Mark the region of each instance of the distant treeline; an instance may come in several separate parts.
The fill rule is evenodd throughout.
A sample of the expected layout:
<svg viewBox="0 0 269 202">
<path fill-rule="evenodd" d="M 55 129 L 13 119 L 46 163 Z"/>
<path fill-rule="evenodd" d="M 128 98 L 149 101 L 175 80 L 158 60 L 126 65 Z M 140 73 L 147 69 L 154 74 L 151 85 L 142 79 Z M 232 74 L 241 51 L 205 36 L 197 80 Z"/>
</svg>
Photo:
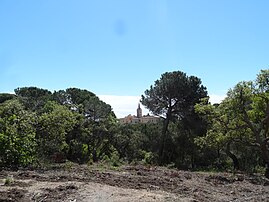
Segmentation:
<svg viewBox="0 0 269 202">
<path fill-rule="evenodd" d="M 209 100 L 206 88 L 202 83 L 200 79 L 194 76 L 188 76 L 181 71 L 166 72 L 147 89 L 141 97 L 141 103 L 154 114 L 161 117 L 162 122 L 157 124 L 151 123 L 146 124 L 140 123 L 123 125 L 118 122 L 111 106 L 102 101 L 93 92 L 76 88 L 71 88 L 52 92 L 48 90 L 35 87 L 25 87 L 15 89 L 15 94 L 0 93 L 0 167 L 38 166 L 42 163 L 73 161 L 71 162 L 84 163 L 106 161 L 116 166 L 123 162 L 140 162 L 145 164 L 169 166 L 184 169 L 238 170 L 250 172 L 263 172 L 269 178 L 269 152 L 268 148 L 269 134 L 269 70 L 261 70 L 255 81 L 240 82 L 232 89 L 228 91 L 227 96 L 221 103 L 212 105 Z"/>
</svg>

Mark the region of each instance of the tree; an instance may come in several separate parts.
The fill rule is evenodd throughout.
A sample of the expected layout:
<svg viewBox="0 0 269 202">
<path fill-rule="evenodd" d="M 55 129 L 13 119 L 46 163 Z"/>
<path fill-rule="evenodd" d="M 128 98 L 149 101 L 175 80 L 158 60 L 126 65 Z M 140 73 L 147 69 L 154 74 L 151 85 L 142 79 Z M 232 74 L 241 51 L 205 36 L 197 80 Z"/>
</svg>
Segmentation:
<svg viewBox="0 0 269 202">
<path fill-rule="evenodd" d="M 238 83 L 234 88 L 228 91 L 226 99 L 218 106 L 219 110 L 215 111 L 214 108 L 215 117 L 213 121 L 212 127 L 207 133 L 207 137 L 210 137 L 214 141 L 220 140 L 229 142 L 232 141 L 236 142 L 240 141 L 243 145 L 255 148 L 255 147 L 259 148 L 261 156 L 266 166 L 265 176 L 269 179 L 269 152 L 268 148 L 269 134 L 269 70 L 261 70 L 255 81 L 243 82 Z"/>
<path fill-rule="evenodd" d="M 53 158 L 53 155 L 57 153 L 65 154 L 68 150 L 68 146 L 66 142 L 66 136 L 73 128 L 76 122 L 75 116 L 72 111 L 71 111 L 66 107 L 58 104 L 52 101 L 46 103 L 43 109 L 43 113 L 38 117 L 37 132 L 37 138 L 39 149 L 39 154 L 45 157 Z"/>
<path fill-rule="evenodd" d="M 221 104 L 213 105 L 208 102 L 208 97 L 199 103 L 195 106 L 196 112 L 206 120 L 208 128 L 206 136 L 198 137 L 195 140 L 196 144 L 203 148 L 208 147 L 217 150 L 218 154 L 218 159 L 220 159 L 220 152 L 224 152 L 233 162 L 233 167 L 235 170 L 242 169 L 238 158 L 236 154 L 242 154 L 243 148 L 246 149 L 246 143 L 251 141 L 251 137 L 250 132 L 243 122 L 238 119 L 236 113 L 232 113 L 228 110 L 231 105 L 231 99 L 227 97 L 223 100 Z M 241 151 L 235 148 L 241 147 Z M 217 163 L 220 164 L 220 162 Z"/>
<path fill-rule="evenodd" d="M 0 165 L 3 166 L 12 166 L 10 167 L 25 166 L 31 164 L 35 159 L 36 150 L 35 131 L 34 127 L 35 121 L 35 117 L 33 113 L 26 111 L 21 103 L 16 99 L 6 101 L 0 105 Z"/>
<path fill-rule="evenodd" d="M 259 147 L 261 152 L 261 156 L 264 161 L 266 168 L 265 176 L 269 179 L 269 152 L 268 148 L 269 134 L 269 70 L 262 70 L 258 75 L 256 81 L 250 82 L 241 82 L 236 85 L 234 89 L 228 92 L 228 96 L 231 100 L 230 107 L 232 113 L 236 113 L 238 119 L 244 123 L 247 128 L 251 131 L 252 135 L 255 140 L 255 144 Z"/>
<path fill-rule="evenodd" d="M 130 124 L 120 125 L 119 128 L 118 132 L 115 136 L 114 141 L 113 139 L 114 144 L 120 155 L 120 157 L 125 159 L 129 162 L 131 162 L 137 160 L 142 160 L 141 155 L 141 151 L 146 149 L 144 144 L 148 142 L 148 138 L 145 130 L 146 125 L 141 123 L 136 123 L 138 124 Z M 150 149 L 149 146 L 147 149 Z"/>
<path fill-rule="evenodd" d="M 72 111 L 80 115 L 81 116 L 77 116 L 78 120 L 79 120 L 75 126 L 72 131 L 67 134 L 67 139 L 69 146 L 69 158 L 76 159 L 80 162 L 86 160 L 87 160 L 87 156 L 92 158 L 94 162 L 101 159 L 105 155 L 109 154 L 111 149 L 113 136 L 114 132 L 114 123 L 116 123 L 116 118 L 110 106 L 102 101 L 93 93 L 89 91 L 76 88 L 69 88 L 64 91 L 63 90 L 56 92 L 54 92 L 53 97 L 57 102 L 68 107 Z"/>
<path fill-rule="evenodd" d="M 159 152 L 160 165 L 164 163 L 164 151 L 165 151 L 168 128 L 171 121 L 181 120 L 186 119 L 194 115 L 194 105 L 199 102 L 200 99 L 207 96 L 207 92 L 205 87 L 201 84 L 201 80 L 194 76 L 188 76 L 184 73 L 180 71 L 176 71 L 172 72 L 167 72 L 161 75 L 160 79 L 155 81 L 154 86 L 150 86 L 150 89 L 146 90 L 141 100 L 142 104 L 146 106 L 152 113 L 163 118 L 164 122 L 162 133 L 162 143 Z"/>
<path fill-rule="evenodd" d="M 23 88 L 18 88 L 14 90 L 16 95 L 19 97 L 26 108 L 28 111 L 28 109 L 30 110 L 39 112 L 39 110 L 48 102 L 46 101 L 52 100 L 52 93 L 48 90 L 40 88 L 34 87 L 21 87 Z"/>
<path fill-rule="evenodd" d="M 114 117 L 115 116 L 113 112 L 112 111 L 111 106 L 102 101 L 93 93 L 89 91 L 76 88 L 69 88 L 64 91 L 62 90 L 53 93 L 54 100 L 63 105 L 67 106 L 74 111 L 76 111 L 82 114 L 87 118 L 97 121 L 101 119 L 105 119 L 107 117 L 112 113 Z"/>
<path fill-rule="evenodd" d="M 16 95 L 7 93 L 0 93 L 0 103 L 2 103 L 8 100 L 15 99 L 16 97 Z"/>
<path fill-rule="evenodd" d="M 92 133 L 87 137 L 88 141 L 87 143 L 89 151 L 91 154 L 94 162 L 96 162 L 103 158 L 106 154 L 109 158 L 114 149 L 112 145 L 115 133 L 117 132 L 117 125 L 115 117 L 111 114 L 106 117 L 94 122 L 92 125 Z"/>
</svg>

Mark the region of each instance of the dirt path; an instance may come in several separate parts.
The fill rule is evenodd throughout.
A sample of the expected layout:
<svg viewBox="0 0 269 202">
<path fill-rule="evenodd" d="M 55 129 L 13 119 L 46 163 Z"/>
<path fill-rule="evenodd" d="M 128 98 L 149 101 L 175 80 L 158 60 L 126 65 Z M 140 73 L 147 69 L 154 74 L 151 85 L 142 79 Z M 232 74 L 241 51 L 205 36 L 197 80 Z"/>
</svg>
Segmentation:
<svg viewBox="0 0 269 202">
<path fill-rule="evenodd" d="M 12 188 L 7 186 L 1 187 L 1 192 L 0 201 L 64 201 L 68 202 L 75 201 L 85 202 L 92 201 L 178 201 L 176 195 L 169 193 L 161 191 L 140 190 L 130 189 L 126 189 L 113 186 L 105 185 L 97 183 L 90 182 L 84 183 L 75 181 L 63 182 L 43 182 L 20 180 L 17 186 L 12 186 Z M 24 184 L 24 187 L 20 187 L 19 184 Z"/>
<path fill-rule="evenodd" d="M 130 166 L 124 167 L 117 171 L 107 170 L 100 170 L 90 169 L 84 165 L 80 166 L 76 165 L 66 169 L 58 169 L 34 171 L 19 171 L 15 172 L 5 171 L 1 171 L 0 176 L 0 182 L 9 176 L 15 180 L 8 185 L 0 185 L 0 201 L 20 201 L 24 202 L 33 201 L 64 201 L 68 202 L 105 201 L 269 201 L 269 181 L 261 176 L 249 176 L 241 174 L 234 175 L 227 173 L 205 173 L 181 171 L 157 167 Z"/>
</svg>

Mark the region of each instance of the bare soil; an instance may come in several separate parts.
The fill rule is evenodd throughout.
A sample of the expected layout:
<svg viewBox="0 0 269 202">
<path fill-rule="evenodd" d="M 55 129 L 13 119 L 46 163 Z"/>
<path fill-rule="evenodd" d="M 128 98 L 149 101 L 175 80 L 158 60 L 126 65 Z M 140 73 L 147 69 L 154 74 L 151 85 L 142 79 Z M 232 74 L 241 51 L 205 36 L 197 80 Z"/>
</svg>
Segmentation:
<svg viewBox="0 0 269 202">
<path fill-rule="evenodd" d="M 193 172 L 183 171 L 161 167 L 129 166 L 124 166 L 116 170 L 107 169 L 92 167 L 85 165 L 73 165 L 71 166 L 60 166 L 45 170 L 26 170 L 10 171 L 4 170 L 0 172 L 0 202 L 25 202 L 34 201 L 38 202 L 59 201 L 69 202 L 106 201 L 211 201 L 269 201 L 269 180 L 259 175 L 254 175 L 223 173 Z M 8 184 L 4 184 L 4 180 L 8 178 L 13 180 Z"/>
</svg>

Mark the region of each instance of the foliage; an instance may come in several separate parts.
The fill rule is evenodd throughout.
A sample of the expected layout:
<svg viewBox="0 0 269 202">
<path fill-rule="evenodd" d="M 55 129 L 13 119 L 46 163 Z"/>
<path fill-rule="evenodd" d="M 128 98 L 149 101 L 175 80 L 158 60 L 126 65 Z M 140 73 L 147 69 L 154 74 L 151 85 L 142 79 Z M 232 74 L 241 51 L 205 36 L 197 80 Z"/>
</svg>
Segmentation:
<svg viewBox="0 0 269 202">
<path fill-rule="evenodd" d="M 44 155 L 50 158 L 53 154 L 60 153 L 64 153 L 68 150 L 68 146 L 66 142 L 66 137 L 67 133 L 71 131 L 75 124 L 75 117 L 73 113 L 64 106 L 62 106 L 54 102 L 50 101 L 46 103 L 43 109 L 43 113 L 39 116 L 38 120 L 37 129 L 37 139 L 39 147 L 39 154 Z"/>
<path fill-rule="evenodd" d="M 1 166 L 24 166 L 32 163 L 35 159 L 36 146 L 35 135 L 35 131 L 33 126 L 35 122 L 34 114 L 25 110 L 22 105 L 18 100 L 8 100 L 0 105 L 0 162 Z"/>
<path fill-rule="evenodd" d="M 54 100 L 61 104 L 68 106 L 71 109 L 78 112 L 78 113 L 82 114 L 86 117 L 95 121 L 97 121 L 103 118 L 105 118 L 110 114 L 114 114 L 111 109 L 111 106 L 107 104 L 102 101 L 93 93 L 89 91 L 76 88 L 69 88 L 65 90 L 66 91 L 62 90 L 53 93 Z"/>
<path fill-rule="evenodd" d="M 93 92 L 76 88 L 56 91 L 52 93 L 48 90 L 35 87 L 24 87 L 15 89 L 16 95 L 1 93 L 0 98 L 0 166 L 14 167 L 32 165 L 36 163 L 67 162 L 64 166 L 67 170 L 72 169 L 72 162 L 96 164 L 113 168 L 117 167 L 123 162 L 141 162 L 148 165 L 165 165 L 185 169 L 220 170 L 233 168 L 249 172 L 264 171 L 269 178 L 269 70 L 262 70 L 255 81 L 240 82 L 227 93 L 227 97 L 219 104 L 210 104 L 207 92 L 200 79 L 194 76 L 187 76 L 184 72 L 177 71 L 164 73 L 142 96 L 141 101 L 153 114 L 162 117 L 162 123 L 142 123 L 122 125 L 118 122 L 110 105 L 103 102 Z"/>
<path fill-rule="evenodd" d="M 121 165 L 121 161 L 119 156 L 119 152 L 118 154 L 117 150 L 113 149 L 112 154 L 111 152 L 110 157 L 107 155 L 103 156 L 102 160 L 102 164 L 103 163 L 110 165 L 112 167 L 117 167 Z"/>
<path fill-rule="evenodd" d="M 48 101 L 52 99 L 51 95 L 53 94 L 49 91 L 48 90 L 35 87 L 21 87 L 23 88 L 18 88 L 14 90 L 16 95 L 18 96 L 23 103 L 23 104 L 26 108 L 27 109 L 38 112 L 47 102 Z"/>
<path fill-rule="evenodd" d="M 11 175 L 7 176 L 4 180 L 4 185 L 8 186 L 14 183 L 14 177 Z"/>
<path fill-rule="evenodd" d="M 179 71 L 172 72 L 167 72 L 161 75 L 160 79 L 156 80 L 154 86 L 150 86 L 150 89 L 146 90 L 141 100 L 142 104 L 146 106 L 153 114 L 163 117 L 164 121 L 162 132 L 161 144 L 159 151 L 159 164 L 169 163 L 169 156 L 167 156 L 167 148 L 171 148 L 166 145 L 171 138 L 168 131 L 170 122 L 181 122 L 183 127 L 189 130 L 196 120 L 199 122 L 198 118 L 195 117 L 194 106 L 200 99 L 207 96 L 207 92 L 205 87 L 201 84 L 201 80 L 194 76 L 188 76 L 184 73 Z"/>
<path fill-rule="evenodd" d="M 93 93 L 89 91 L 75 88 L 69 88 L 64 91 L 63 90 L 56 92 L 54 92 L 53 97 L 58 103 L 66 106 L 76 114 L 76 119 L 77 121 L 74 127 L 67 135 L 67 143 L 69 144 L 68 159 L 80 162 L 87 162 L 91 157 L 94 162 L 102 159 L 102 156 L 111 153 L 111 145 L 113 137 L 114 131 L 115 133 L 116 117 L 112 111 L 111 106 L 107 104 L 102 101 Z"/>
<path fill-rule="evenodd" d="M 128 125 L 121 125 L 118 130 L 118 132 L 115 136 L 114 143 L 115 147 L 118 151 L 120 155 L 120 157 L 124 159 L 129 162 L 134 161 L 139 161 L 143 159 L 144 157 L 145 156 L 141 155 L 140 149 L 141 150 L 151 149 L 150 148 L 146 148 L 146 145 L 151 142 L 148 142 L 147 134 L 143 133 L 144 128 L 144 124 L 132 124 Z"/>
<path fill-rule="evenodd" d="M 250 148 L 252 154 L 260 154 L 260 157 L 268 167 L 269 165 L 268 137 L 269 125 L 269 79 L 269 70 L 262 70 L 255 81 L 245 82 L 240 82 L 232 89 L 227 93 L 227 97 L 219 106 L 215 107 L 209 104 L 201 104 L 196 107 L 198 112 L 203 114 L 211 124 L 206 136 L 197 140 L 197 144 L 218 147 L 222 147 L 226 144 L 226 152 L 228 156 L 232 158 L 235 164 L 238 160 L 235 154 L 246 157 L 244 152 Z M 269 177 L 269 171 L 267 168 L 266 172 L 266 176 Z M 251 158 L 250 154 L 247 158 Z M 233 150 L 234 154 L 230 151 Z"/>
<path fill-rule="evenodd" d="M 6 93 L 0 93 L 0 103 L 2 103 L 8 100 L 14 99 L 17 97 L 15 95 Z"/>
<path fill-rule="evenodd" d="M 86 162 L 91 159 L 95 161 L 101 160 L 106 154 L 109 158 L 113 157 L 114 148 L 112 144 L 113 137 L 117 130 L 117 123 L 116 118 L 110 106 L 103 102 L 93 93 L 89 91 L 76 88 L 71 88 L 64 90 L 56 91 L 52 93 L 48 90 L 35 87 L 24 87 L 15 89 L 16 95 L 6 94 L 0 94 L 0 98 L 3 103 L 0 107 L 0 110 L 9 111 L 8 116 L 1 117 L 0 145 L 2 145 L 1 150 L 1 164 L 6 165 L 22 164 L 15 155 L 20 156 L 26 155 L 21 146 L 22 144 L 26 144 L 28 139 L 32 148 L 27 148 L 29 152 L 28 158 L 29 162 L 25 160 L 24 164 L 30 163 L 30 159 L 34 160 L 36 151 L 42 162 L 50 161 L 61 162 L 67 159 L 77 162 Z M 31 130 L 25 131 L 22 128 L 22 124 L 31 126 Z M 17 109 L 5 103 L 16 102 L 12 100 L 16 100 Z M 24 118 L 31 115 L 33 120 L 27 122 Z"/>
<path fill-rule="evenodd" d="M 151 152 L 141 151 L 144 157 L 142 160 L 142 162 L 146 165 L 153 165 L 157 163 L 156 156 L 157 155 Z"/>
<path fill-rule="evenodd" d="M 193 105 L 199 101 L 201 97 L 206 97 L 207 95 L 206 88 L 201 84 L 201 80 L 194 76 L 188 76 L 184 73 L 179 71 L 175 71 L 173 72 L 167 72 L 161 75 L 160 79 L 155 81 L 155 85 L 150 87 L 150 89 L 145 91 L 145 95 L 142 95 L 142 104 L 144 105 L 152 112 L 156 115 L 163 116 L 167 119 L 168 118 L 172 119 L 175 118 L 184 118 L 187 114 L 191 112 Z"/>
</svg>

